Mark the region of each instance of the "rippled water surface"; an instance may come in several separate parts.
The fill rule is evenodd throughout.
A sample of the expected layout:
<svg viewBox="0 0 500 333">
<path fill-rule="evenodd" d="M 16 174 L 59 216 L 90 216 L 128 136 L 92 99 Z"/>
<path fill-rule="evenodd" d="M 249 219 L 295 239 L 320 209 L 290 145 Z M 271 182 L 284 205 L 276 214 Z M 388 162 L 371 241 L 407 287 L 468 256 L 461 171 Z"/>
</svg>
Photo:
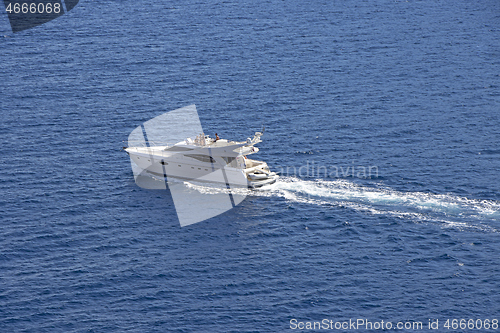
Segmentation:
<svg viewBox="0 0 500 333">
<path fill-rule="evenodd" d="M 364 319 L 375 321 L 422 321 L 426 332 L 428 321 L 438 319 L 443 332 L 446 319 L 498 319 L 500 311 L 500 179 L 500 3 L 496 1 L 311 1 L 188 1 L 180 2 L 82 1 L 68 14 L 36 28 L 12 34 L 5 14 L 0 15 L 1 210 L 0 239 L 0 332 L 288 332 L 291 319 L 305 321 Z M 195 103 L 205 132 L 240 141 L 266 126 L 258 157 L 282 175 L 276 184 L 254 191 L 239 189 L 247 198 L 234 209 L 209 220 L 181 229 L 169 191 L 145 190 L 135 186 L 128 157 L 120 148 L 133 129 L 154 116 Z M 221 190 L 192 183 L 186 190 L 211 194 Z"/>
</svg>

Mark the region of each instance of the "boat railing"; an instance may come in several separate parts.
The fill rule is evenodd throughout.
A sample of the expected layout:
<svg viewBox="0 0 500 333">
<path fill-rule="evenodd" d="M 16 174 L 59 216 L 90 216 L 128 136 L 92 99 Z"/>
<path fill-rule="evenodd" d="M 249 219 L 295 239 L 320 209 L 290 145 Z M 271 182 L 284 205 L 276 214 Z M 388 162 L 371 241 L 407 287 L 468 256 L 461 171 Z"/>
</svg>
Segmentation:
<svg viewBox="0 0 500 333">
<path fill-rule="evenodd" d="M 145 141 L 137 140 L 139 141 L 124 141 L 122 142 L 128 144 L 128 147 L 169 147 L 173 146 L 178 143 L 159 141 L 155 141 L 151 140 Z M 202 146 L 200 147 L 206 146 L 210 143 L 206 142 L 196 142 L 192 140 L 186 143 L 197 146 Z"/>
<path fill-rule="evenodd" d="M 169 147 L 174 145 L 174 143 L 168 142 L 155 141 L 149 140 L 151 141 L 123 141 L 124 143 L 128 143 L 128 147 L 150 147 L 165 146 Z"/>
<path fill-rule="evenodd" d="M 132 147 L 169 147 L 173 146 L 178 143 L 160 141 L 148 140 L 149 141 L 139 140 L 135 141 L 130 139 L 129 141 L 122 141 L 123 143 L 127 143 L 129 148 Z M 189 138 L 185 140 L 187 144 L 203 147 L 213 145 L 218 146 L 217 143 L 219 141 L 214 141 L 210 138 L 202 138 L 193 140 Z M 239 142 L 228 140 L 220 140 L 226 145 L 239 144 L 243 142 Z"/>
</svg>

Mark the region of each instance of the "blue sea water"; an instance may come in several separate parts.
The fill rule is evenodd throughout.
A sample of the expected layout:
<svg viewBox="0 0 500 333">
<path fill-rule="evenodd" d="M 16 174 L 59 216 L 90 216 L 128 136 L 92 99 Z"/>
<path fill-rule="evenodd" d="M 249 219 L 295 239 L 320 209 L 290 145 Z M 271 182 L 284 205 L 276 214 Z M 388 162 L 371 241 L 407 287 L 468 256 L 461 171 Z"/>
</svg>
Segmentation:
<svg viewBox="0 0 500 333">
<path fill-rule="evenodd" d="M 445 329 L 446 319 L 500 319 L 500 69 L 500 3 L 494 0 L 474 1 L 237 1 L 190 0 L 181 2 L 81 1 L 72 11 L 49 23 L 13 35 L 4 14 L 0 15 L 0 168 L 0 332 L 293 332 L 289 320 L 343 322 L 362 318 L 374 322 L 423 322 L 422 331 L 429 331 L 428 320 L 439 320 L 439 332 L 465 331 L 481 332 L 499 329 Z M 260 190 L 244 192 L 248 197 L 234 209 L 209 220 L 181 229 L 169 191 L 144 190 L 135 185 L 127 155 L 120 149 L 131 130 L 157 115 L 195 102 L 205 132 L 243 141 L 264 125 L 266 129 L 258 156 L 283 176 L 276 184 Z M 368 166 L 377 171 L 367 175 L 357 173 Z M 326 331 L 370 332 L 364 328 Z"/>
</svg>

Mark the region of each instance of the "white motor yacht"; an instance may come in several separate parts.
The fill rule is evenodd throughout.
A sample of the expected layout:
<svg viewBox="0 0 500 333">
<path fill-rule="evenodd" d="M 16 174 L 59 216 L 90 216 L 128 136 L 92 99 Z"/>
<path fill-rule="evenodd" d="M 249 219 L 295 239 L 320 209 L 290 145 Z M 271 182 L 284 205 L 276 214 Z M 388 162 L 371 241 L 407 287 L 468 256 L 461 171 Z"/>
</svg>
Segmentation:
<svg viewBox="0 0 500 333">
<path fill-rule="evenodd" d="M 245 142 L 237 142 L 224 139 L 216 139 L 202 133 L 193 139 L 189 138 L 175 144 L 158 144 L 151 142 L 143 142 L 137 146 L 130 142 L 128 147 L 123 147 L 134 163 L 141 169 L 154 176 L 164 179 L 168 177 L 199 182 L 220 183 L 231 186 L 255 188 L 276 182 L 278 175 L 270 170 L 266 162 L 251 159 L 246 157 L 259 151 L 255 144 L 261 142 L 262 132 L 256 132 L 253 139 L 248 138 Z"/>
</svg>

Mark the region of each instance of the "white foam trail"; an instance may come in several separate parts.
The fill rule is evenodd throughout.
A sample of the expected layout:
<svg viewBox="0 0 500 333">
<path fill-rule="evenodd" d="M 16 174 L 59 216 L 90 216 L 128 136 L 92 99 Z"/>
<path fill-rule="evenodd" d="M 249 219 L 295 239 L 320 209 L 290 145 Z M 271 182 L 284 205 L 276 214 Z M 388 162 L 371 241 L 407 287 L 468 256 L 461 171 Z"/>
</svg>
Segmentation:
<svg viewBox="0 0 500 333">
<path fill-rule="evenodd" d="M 500 221 L 500 202 L 491 200 L 480 200 L 470 199 L 449 194 L 436 194 L 421 192 L 402 192 L 383 187 L 370 187 L 358 185 L 343 179 L 330 181 L 326 180 L 304 180 L 292 177 L 282 177 L 276 183 L 257 190 L 237 189 L 231 189 L 232 193 L 257 196 L 277 196 L 293 202 L 321 205 L 330 205 L 348 208 L 374 215 L 388 215 L 420 221 L 439 222 L 445 227 L 452 227 L 462 229 L 472 228 L 490 232 L 498 232 L 496 228 L 484 223 L 493 224 Z M 191 188 L 208 193 L 213 193 L 230 190 L 223 188 L 215 188 L 198 185 L 188 184 Z"/>
</svg>

